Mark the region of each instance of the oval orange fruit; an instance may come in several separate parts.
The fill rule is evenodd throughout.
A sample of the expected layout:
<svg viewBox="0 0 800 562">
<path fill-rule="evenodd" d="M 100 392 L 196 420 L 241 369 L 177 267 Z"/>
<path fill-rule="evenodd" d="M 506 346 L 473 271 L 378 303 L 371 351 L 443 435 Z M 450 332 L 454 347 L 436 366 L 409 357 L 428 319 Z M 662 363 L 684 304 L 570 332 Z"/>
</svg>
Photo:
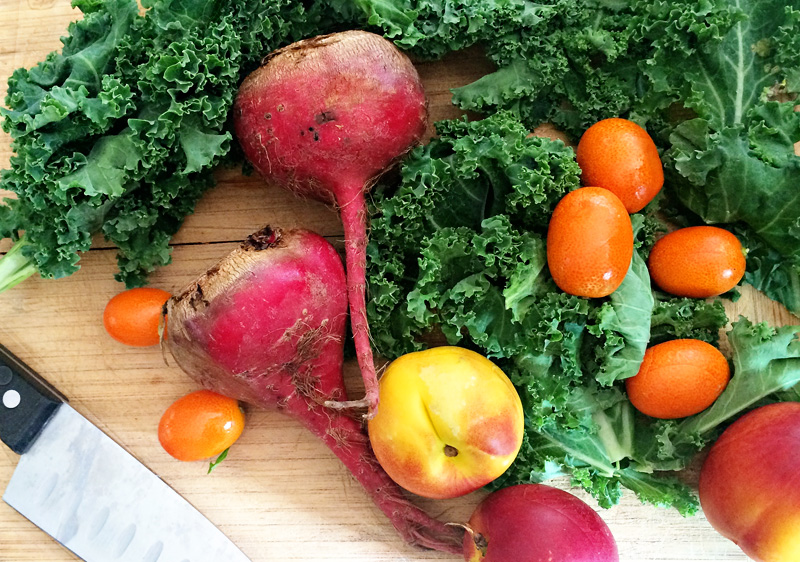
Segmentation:
<svg viewBox="0 0 800 562">
<path fill-rule="evenodd" d="M 669 233 L 658 240 L 652 249 L 647 262 L 652 281 L 661 289 L 676 296 L 696 298 L 706 298 L 719 295 L 728 291 L 737 285 L 745 273 L 746 259 L 740 242 L 735 235 L 721 228 L 710 226 L 698 226 L 679 229 Z"/>
<path fill-rule="evenodd" d="M 701 412 L 712 404 L 724 390 L 730 378 L 730 368 L 724 355 L 715 347 L 701 340 L 693 339 L 678 339 L 655 345 L 647 349 L 638 373 L 625 381 L 626 391 L 631 402 L 636 409 L 649 416 L 662 419 L 672 419 L 686 417 Z"/>
<path fill-rule="evenodd" d="M 581 178 L 583 185 L 599 186 L 611 191 L 620 198 L 629 213 L 639 212 L 660 192 L 664 182 L 663 166 L 655 144 L 645 129 L 631 121 L 619 118 L 611 118 L 600 121 L 589 127 L 580 139 L 577 149 L 577 161 L 582 171 Z"/>
<path fill-rule="evenodd" d="M 569 193 L 561 199 L 555 208 L 549 223 L 547 237 L 547 258 L 550 272 L 557 286 L 565 292 L 578 296 L 595 298 L 607 296 L 617 289 L 627 273 L 633 253 L 633 232 L 630 218 L 622 202 L 610 191 L 597 187 L 583 187 Z"/>
<path fill-rule="evenodd" d="M 114 339 L 126 345 L 140 347 L 144 347 L 156 345 L 160 342 L 159 325 L 161 320 L 163 305 L 172 295 L 168 292 L 160 289 L 148 287 L 143 287 L 125 290 L 110 299 L 103 312 L 103 323 L 108 334 Z"/>
<path fill-rule="evenodd" d="M 163 414 L 158 427 L 158 438 L 163 448 L 173 457 L 182 461 L 195 461 L 218 455 L 233 444 L 240 436 L 244 428 L 245 418 L 238 401 L 208 390 L 198 390 L 182 397 L 171 404 Z"/>
</svg>

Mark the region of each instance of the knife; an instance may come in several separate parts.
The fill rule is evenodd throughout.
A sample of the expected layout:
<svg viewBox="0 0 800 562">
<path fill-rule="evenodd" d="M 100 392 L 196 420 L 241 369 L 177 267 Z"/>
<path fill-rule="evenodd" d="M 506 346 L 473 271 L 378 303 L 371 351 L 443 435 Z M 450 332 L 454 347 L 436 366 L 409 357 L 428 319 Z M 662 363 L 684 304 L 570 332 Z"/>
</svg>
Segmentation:
<svg viewBox="0 0 800 562">
<path fill-rule="evenodd" d="M 84 561 L 92 562 L 249 562 L 248 558 L 218 529 L 186 500 L 123 448 L 67 404 L 66 398 L 44 379 L 0 344 L 0 440 L 21 456 L 2 499 Z"/>
</svg>

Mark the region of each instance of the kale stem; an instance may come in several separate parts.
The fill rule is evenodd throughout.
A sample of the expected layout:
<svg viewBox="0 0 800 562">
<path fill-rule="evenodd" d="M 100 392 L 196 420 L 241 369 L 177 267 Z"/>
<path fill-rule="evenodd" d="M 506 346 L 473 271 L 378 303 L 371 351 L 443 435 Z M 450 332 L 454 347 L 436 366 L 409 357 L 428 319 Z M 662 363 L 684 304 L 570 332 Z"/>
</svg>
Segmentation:
<svg viewBox="0 0 800 562">
<path fill-rule="evenodd" d="M 30 244 L 23 235 L 12 247 L 5 256 L 0 259 L 0 293 L 1 293 L 15 286 L 37 272 L 36 266 L 32 259 L 22 253 L 22 249 Z"/>
</svg>

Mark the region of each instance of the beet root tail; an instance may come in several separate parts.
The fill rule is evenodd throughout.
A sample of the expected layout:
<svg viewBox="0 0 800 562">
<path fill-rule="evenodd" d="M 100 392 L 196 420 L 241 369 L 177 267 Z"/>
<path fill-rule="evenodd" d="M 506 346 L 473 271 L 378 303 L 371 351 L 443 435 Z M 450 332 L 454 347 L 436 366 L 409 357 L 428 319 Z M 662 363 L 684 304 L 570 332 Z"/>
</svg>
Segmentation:
<svg viewBox="0 0 800 562">
<path fill-rule="evenodd" d="M 377 412 L 379 397 L 379 386 L 373 358 L 366 308 L 366 259 L 367 237 L 367 211 L 366 202 L 360 188 L 357 195 L 347 202 L 340 202 L 340 212 L 344 228 L 346 255 L 346 269 L 347 289 L 351 324 L 358 363 L 365 386 L 365 399 L 328 405 L 335 408 L 348 407 L 368 407 L 367 419 L 371 419 Z"/>
<path fill-rule="evenodd" d="M 412 503 L 401 489 L 381 467 L 370 446 L 368 437 L 359 422 L 338 410 L 332 410 L 319 404 L 312 404 L 295 396 L 287 405 L 288 413 L 300 421 L 313 433 L 323 440 L 349 470 L 391 522 L 394 527 L 407 543 L 429 549 L 456 554 L 462 553 L 463 529 L 437 520 Z"/>
<path fill-rule="evenodd" d="M 415 506 L 409 504 L 407 509 L 400 508 L 391 518 L 394 526 L 407 543 L 433 550 L 455 554 L 463 554 L 463 541 L 464 529 L 456 525 L 450 525 L 432 518 L 423 511 Z"/>
</svg>

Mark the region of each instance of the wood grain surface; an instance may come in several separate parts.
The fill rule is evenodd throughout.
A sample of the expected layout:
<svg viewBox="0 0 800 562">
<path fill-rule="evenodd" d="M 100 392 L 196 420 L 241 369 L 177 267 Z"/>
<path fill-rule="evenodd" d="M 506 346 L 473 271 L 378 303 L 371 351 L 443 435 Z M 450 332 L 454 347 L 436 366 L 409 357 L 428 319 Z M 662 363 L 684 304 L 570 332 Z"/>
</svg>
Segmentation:
<svg viewBox="0 0 800 562">
<path fill-rule="evenodd" d="M 248 410 L 246 430 L 226 461 L 207 476 L 205 462 L 181 463 L 168 456 L 159 445 L 155 431 L 161 414 L 172 401 L 197 387 L 173 363 L 166 364 L 158 348 L 133 349 L 111 341 L 102 328 L 101 315 L 107 300 L 124 288 L 112 279 L 116 266 L 114 249 L 100 239 L 82 259 L 79 273 L 59 281 L 30 280 L 0 296 L 0 341 L 65 393 L 77 409 L 171 485 L 225 532 L 254 562 L 299 560 L 396 561 L 455 560 L 459 557 L 412 548 L 402 542 L 390 524 L 330 452 L 297 424 L 275 412 Z M 339 243 L 342 231 L 336 213 L 317 203 L 301 201 L 282 191 L 264 185 L 257 177 L 245 178 L 230 170 L 218 172 L 219 185 L 206 195 L 174 240 L 173 264 L 153 275 L 152 285 L 173 291 L 190 281 L 232 249 L 238 241 L 267 223 L 284 227 L 305 226 Z M 684 519 L 674 511 L 643 506 L 628 492 L 619 506 L 600 512 L 618 541 L 622 561 L 674 562 L 747 560 L 737 547 L 717 534 L 701 515 Z M 57 48 L 69 22 L 80 15 L 66 0 L 0 0 L 0 95 L 5 95 L 5 80 L 16 67 L 30 67 Z M 0 502 L 0 562 L 64 562 L 77 558 L 5 504 Z M 443 61 L 418 65 L 430 98 L 433 120 L 460 114 L 450 103 L 449 88 L 467 83 L 491 68 L 476 51 L 451 55 Z M 732 318 L 744 313 L 755 321 L 768 320 L 780 324 L 800 322 L 778 305 L 744 289 L 744 297 L 727 308 Z M 430 501 L 414 498 L 415 503 L 444 520 L 464 522 L 485 493 L 478 492 L 453 501 Z M 0 445 L 0 490 L 4 489 L 19 458 Z M 7 136 L 0 137 L 0 167 L 6 167 L 11 153 Z M 357 371 L 348 364 L 348 380 L 359 393 Z M 597 507 L 584 493 L 573 489 L 575 494 Z M 566 480 L 551 482 L 567 489 Z"/>
</svg>

